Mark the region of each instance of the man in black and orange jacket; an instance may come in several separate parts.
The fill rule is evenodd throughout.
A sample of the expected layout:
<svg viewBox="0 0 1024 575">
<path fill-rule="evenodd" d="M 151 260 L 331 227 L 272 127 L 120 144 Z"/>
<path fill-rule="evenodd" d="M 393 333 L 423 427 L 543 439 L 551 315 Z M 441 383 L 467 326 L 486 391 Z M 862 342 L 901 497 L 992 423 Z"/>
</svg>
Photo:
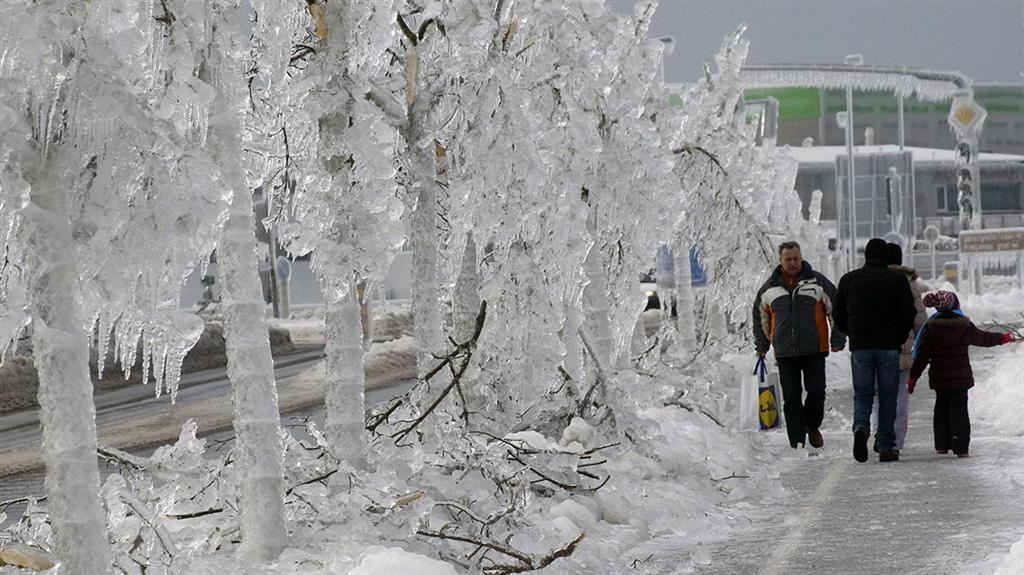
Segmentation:
<svg viewBox="0 0 1024 575">
<path fill-rule="evenodd" d="M 784 411 L 788 436 L 792 447 L 796 448 L 807 439 L 812 447 L 821 447 L 824 443 L 819 428 L 823 420 L 825 393 L 825 358 L 830 351 L 840 351 L 845 345 L 845 335 L 836 329 L 830 329 L 832 302 L 836 295 L 836 287 L 822 274 L 812 270 L 810 265 L 802 259 L 800 245 L 796 242 L 784 242 L 779 247 L 780 264 L 759 290 L 753 304 L 753 332 L 756 352 L 763 357 L 772 347 L 777 361 L 784 402 Z"/>
</svg>

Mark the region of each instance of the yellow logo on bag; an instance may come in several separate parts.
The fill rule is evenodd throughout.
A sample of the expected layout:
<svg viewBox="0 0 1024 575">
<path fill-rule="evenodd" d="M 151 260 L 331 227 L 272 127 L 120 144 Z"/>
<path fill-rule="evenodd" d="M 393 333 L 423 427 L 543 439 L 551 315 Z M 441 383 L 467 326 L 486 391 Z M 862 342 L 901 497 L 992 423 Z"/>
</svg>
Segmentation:
<svg viewBox="0 0 1024 575">
<path fill-rule="evenodd" d="M 775 395 L 772 389 L 768 388 L 763 390 L 759 395 L 760 410 L 760 418 L 762 427 L 768 429 L 775 426 L 778 418 L 778 413 Z"/>
</svg>

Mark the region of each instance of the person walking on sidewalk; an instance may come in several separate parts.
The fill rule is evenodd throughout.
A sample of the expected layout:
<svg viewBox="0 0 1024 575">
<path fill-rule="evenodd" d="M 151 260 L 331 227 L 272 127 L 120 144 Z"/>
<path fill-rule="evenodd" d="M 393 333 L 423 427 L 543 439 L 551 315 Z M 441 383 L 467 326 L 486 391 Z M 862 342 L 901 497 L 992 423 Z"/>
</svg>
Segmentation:
<svg viewBox="0 0 1024 575">
<path fill-rule="evenodd" d="M 816 448 L 823 446 L 823 438 L 819 429 L 823 419 L 826 384 L 825 358 L 830 351 L 840 351 L 845 345 L 845 336 L 839 331 L 830 328 L 832 305 L 836 292 L 834 284 L 803 260 L 800 245 L 790 240 L 779 245 L 780 263 L 759 290 L 754 300 L 752 324 L 756 353 L 763 358 L 770 348 L 774 348 L 783 395 L 785 423 L 790 444 L 794 449 L 806 441 Z"/>
<path fill-rule="evenodd" d="M 927 321 L 919 333 L 913 350 L 914 358 L 907 384 L 908 392 L 912 394 L 919 378 L 929 364 L 929 384 L 936 394 L 933 421 L 935 451 L 940 454 L 947 454 L 951 448 L 959 457 L 968 457 L 971 431 L 968 409 L 968 390 L 975 385 L 968 352 L 969 346 L 991 347 L 1020 340 L 1011 333 L 986 332 L 979 329 L 960 311 L 958 299 L 954 293 L 942 290 L 925 295 L 924 302 L 925 306 L 938 310 Z"/>
<path fill-rule="evenodd" d="M 895 444 L 896 453 L 903 449 L 908 428 L 909 396 L 907 385 L 912 360 L 911 356 L 916 334 L 928 317 L 922 298 L 922 293 L 927 290 L 920 281 L 916 270 L 902 265 L 903 256 L 901 245 L 891 242 L 887 244 L 886 259 L 889 268 L 904 274 L 910 285 L 913 296 L 916 313 L 914 317 L 913 328 L 909 333 L 901 348 L 899 358 L 899 372 L 900 378 L 898 388 L 896 414 L 894 422 Z M 876 396 L 874 404 L 873 422 L 878 412 L 878 401 Z M 877 426 L 874 447 L 874 451 L 878 453 Z"/>
<path fill-rule="evenodd" d="M 915 310 L 911 288 L 905 276 L 888 268 L 886 262 L 887 243 L 879 238 L 873 238 L 865 245 L 865 266 L 845 274 L 840 280 L 833 310 L 837 328 L 850 337 L 851 367 L 854 391 L 854 408 L 853 427 L 854 437 L 853 456 L 859 462 L 868 461 L 867 440 L 870 435 L 871 415 L 876 389 L 879 400 L 877 436 L 880 462 L 898 461 L 899 455 L 896 450 L 894 424 L 899 383 L 899 351 L 913 326 Z"/>
</svg>

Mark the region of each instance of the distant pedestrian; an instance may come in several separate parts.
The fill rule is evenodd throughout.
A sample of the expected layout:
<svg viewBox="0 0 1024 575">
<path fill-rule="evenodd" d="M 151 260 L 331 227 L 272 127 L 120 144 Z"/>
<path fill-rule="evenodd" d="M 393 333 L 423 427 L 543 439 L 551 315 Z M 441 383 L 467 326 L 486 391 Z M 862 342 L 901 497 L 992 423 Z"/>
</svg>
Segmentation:
<svg viewBox="0 0 1024 575">
<path fill-rule="evenodd" d="M 784 401 L 784 415 L 790 445 L 795 448 L 807 441 L 813 447 L 823 447 L 823 439 L 819 429 L 823 420 L 826 384 L 825 358 L 830 351 L 840 351 L 845 345 L 845 335 L 830 327 L 833 300 L 837 291 L 834 284 L 803 260 L 799 243 L 791 241 L 779 244 L 780 263 L 759 290 L 753 304 L 753 331 L 756 353 L 762 358 L 772 347 L 777 362 Z"/>
<path fill-rule="evenodd" d="M 895 444 L 895 451 L 898 452 L 903 449 L 908 428 L 909 400 L 909 394 L 907 386 L 912 359 L 912 351 L 916 334 L 928 317 L 922 298 L 922 293 L 928 289 L 923 286 L 915 269 L 902 265 L 903 255 L 901 245 L 891 242 L 887 244 L 886 261 L 890 269 L 903 273 L 909 282 L 914 299 L 915 313 L 913 326 L 901 348 L 899 358 L 899 370 L 900 378 L 898 388 L 896 414 L 894 422 Z M 878 413 L 878 400 L 876 396 L 874 404 L 873 417 Z M 877 426 L 874 447 L 874 451 L 878 453 L 877 432 Z"/>
<path fill-rule="evenodd" d="M 845 274 L 840 281 L 833 311 L 837 328 L 850 337 L 851 367 L 854 391 L 854 412 L 853 425 L 854 439 L 853 456 L 859 463 L 868 460 L 867 440 L 870 435 L 871 415 L 876 390 L 879 399 L 877 441 L 880 462 L 898 461 L 900 455 L 896 452 L 894 425 L 899 382 L 899 352 L 913 326 L 915 310 L 911 288 L 905 276 L 888 268 L 886 262 L 886 241 L 874 237 L 865 245 L 865 266 Z"/>
<path fill-rule="evenodd" d="M 914 348 L 914 358 L 907 385 L 909 393 L 913 393 L 917 380 L 929 364 L 929 384 L 936 394 L 933 419 L 935 451 L 940 454 L 947 454 L 951 448 L 959 457 L 968 457 L 971 431 L 968 409 L 968 390 L 975 385 L 968 352 L 968 346 L 991 347 L 1020 340 L 1011 333 L 986 332 L 979 329 L 960 311 L 958 299 L 954 293 L 942 290 L 924 296 L 924 305 L 937 310 L 927 321 L 919 333 Z"/>
</svg>

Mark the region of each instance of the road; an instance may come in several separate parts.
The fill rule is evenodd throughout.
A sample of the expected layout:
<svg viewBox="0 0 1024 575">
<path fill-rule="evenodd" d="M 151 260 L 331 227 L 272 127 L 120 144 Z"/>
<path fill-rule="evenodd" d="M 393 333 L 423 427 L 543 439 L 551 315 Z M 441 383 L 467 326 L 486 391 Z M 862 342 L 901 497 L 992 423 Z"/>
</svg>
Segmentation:
<svg viewBox="0 0 1024 575">
<path fill-rule="evenodd" d="M 97 428 L 101 431 L 114 423 L 133 420 L 144 421 L 157 415 L 172 412 L 180 405 L 209 400 L 230 393 L 230 385 L 226 378 L 226 368 L 215 368 L 183 375 L 181 379 L 175 405 L 166 395 L 156 399 L 153 385 L 129 385 L 97 394 L 94 398 L 97 414 Z M 30 446 L 36 448 L 41 444 L 41 432 L 38 408 L 0 415 L 0 477 L 4 474 L 4 454 Z M 278 380 L 295 375 L 311 366 L 324 357 L 323 345 L 298 348 L 295 353 L 275 358 L 275 375 Z"/>
<path fill-rule="evenodd" d="M 149 456 L 158 446 L 176 438 L 181 426 L 189 416 L 186 406 L 201 404 L 223 405 L 231 392 L 224 368 L 193 373 L 183 377 L 175 406 L 171 404 L 168 397 L 154 398 L 152 386 L 134 385 L 96 395 L 98 432 L 101 437 L 110 435 L 111 430 L 122 436 L 126 428 L 133 436 L 143 429 L 162 428 L 155 441 L 119 443 L 137 455 Z M 43 494 L 43 471 L 38 457 L 41 435 L 37 409 L 0 416 L 0 471 L 8 471 L 0 474 L 0 502 Z M 323 346 L 312 346 L 275 359 L 275 375 L 279 385 L 287 386 L 291 378 L 312 367 L 323 358 Z M 297 415 L 309 416 L 322 427 L 325 415 L 321 395 L 312 398 L 306 393 L 282 402 L 282 424 L 293 423 L 292 417 Z M 401 379 L 394 381 L 371 381 L 366 393 L 366 405 L 372 405 L 392 398 L 406 391 L 415 380 Z M 231 438 L 230 410 L 214 423 L 200 427 L 199 436 L 213 442 Z M 0 522 L 0 528 L 15 520 L 25 508 L 20 504 L 7 508 L 8 520 Z M 22 458 L 27 451 L 36 457 L 27 464 L 20 462 L 14 465 L 12 453 Z M 101 467 L 104 477 L 112 471 Z"/>
</svg>

